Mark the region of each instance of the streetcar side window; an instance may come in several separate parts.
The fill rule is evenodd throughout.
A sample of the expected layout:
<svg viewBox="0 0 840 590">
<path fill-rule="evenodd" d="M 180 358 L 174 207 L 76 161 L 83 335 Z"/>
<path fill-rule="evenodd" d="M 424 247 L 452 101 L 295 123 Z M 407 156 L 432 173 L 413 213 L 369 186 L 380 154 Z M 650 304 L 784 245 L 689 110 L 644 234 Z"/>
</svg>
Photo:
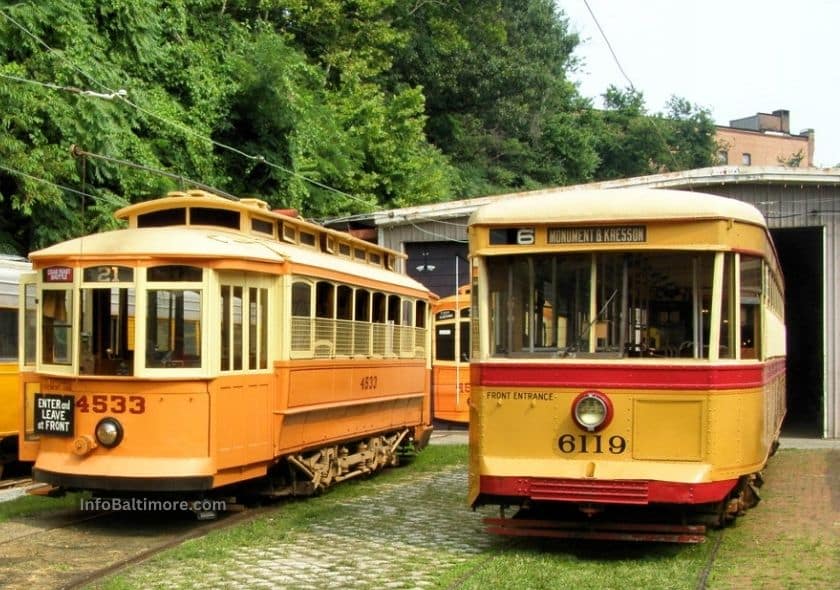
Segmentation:
<svg viewBox="0 0 840 590">
<path fill-rule="evenodd" d="M 173 209 L 165 209 L 138 215 L 137 220 L 138 228 L 158 227 L 186 225 L 186 210 L 182 208 L 180 209 L 175 208 Z"/>
<path fill-rule="evenodd" d="M 380 357 L 402 356 L 422 358 L 425 350 L 425 327 L 427 308 L 425 303 L 394 295 L 326 281 L 296 279 L 292 285 L 292 357 L 300 358 L 369 357 L 373 355 Z"/>
<path fill-rule="evenodd" d="M 18 314 L 16 309 L 12 308 L 0 308 L 0 361 L 13 361 L 17 360 L 18 350 Z"/>
<path fill-rule="evenodd" d="M 387 332 L 386 328 L 387 298 L 382 292 L 374 292 L 372 298 L 372 336 L 373 354 L 377 356 L 384 356 L 386 352 L 386 338 Z"/>
<path fill-rule="evenodd" d="M 345 285 L 341 285 L 337 287 L 336 298 L 336 355 L 347 356 L 351 355 L 353 351 L 353 332 L 354 328 L 353 317 L 353 289 Z"/>
<path fill-rule="evenodd" d="M 72 339 L 73 295 L 72 291 L 64 289 L 60 290 L 44 289 L 42 295 L 42 362 L 46 364 L 65 365 L 72 365 Z"/>
<path fill-rule="evenodd" d="M 189 209 L 190 225 L 200 225 L 213 226 L 240 230 L 240 213 L 236 211 L 232 211 L 224 209 L 201 207 L 193 207 Z"/>
<path fill-rule="evenodd" d="M 307 282 L 297 281 L 292 284 L 292 315 L 291 352 L 297 356 L 309 353 L 313 339 L 311 332 L 312 300 L 312 285 Z"/>
<path fill-rule="evenodd" d="M 718 353 L 718 358 L 735 358 L 736 352 L 736 327 L 733 320 L 735 305 L 735 275 L 734 254 L 728 253 L 724 255 L 723 280 L 721 298 L 721 311 L 719 320 L 720 330 Z"/>
<path fill-rule="evenodd" d="M 390 356 L 400 354 L 402 346 L 401 343 L 402 338 L 401 321 L 401 308 L 400 297 L 395 295 L 390 295 L 387 299 L 387 320 L 385 348 L 385 355 Z"/>
<path fill-rule="evenodd" d="M 232 286 L 228 285 L 222 285 L 221 288 L 220 313 L 221 317 L 220 360 L 220 368 L 223 372 L 231 370 L 231 366 L 232 350 L 233 344 L 231 339 L 232 335 L 231 325 L 232 307 Z"/>
<path fill-rule="evenodd" d="M 400 304 L 402 308 L 401 317 L 401 325 L 399 329 L 400 336 L 399 343 L 399 352 L 400 356 L 410 357 L 414 355 L 414 343 L 415 339 L 414 332 L 415 332 L 413 315 L 414 311 L 414 305 L 412 300 L 406 299 L 402 299 Z"/>
<path fill-rule="evenodd" d="M 415 326 L 418 328 L 426 328 L 426 302 L 418 300 L 415 305 Z"/>
<path fill-rule="evenodd" d="M 251 287 L 248 291 L 249 342 L 248 351 L 248 368 L 252 370 L 259 369 L 266 369 L 268 365 L 268 289 Z"/>
<path fill-rule="evenodd" d="M 740 260 L 740 315 L 739 338 L 742 359 L 754 359 L 761 358 L 761 330 L 760 307 L 762 296 L 762 260 L 756 257 L 741 255 Z"/>
<path fill-rule="evenodd" d="M 25 285 L 24 338 L 23 343 L 24 355 L 24 364 L 28 366 L 32 366 L 36 364 L 37 328 L 37 286 L 31 283 Z"/>
<path fill-rule="evenodd" d="M 370 352 L 372 324 L 371 326 L 371 295 L 369 291 L 362 289 L 357 289 L 355 294 L 354 315 L 354 327 L 353 354 L 359 356 L 368 356 L 372 353 Z"/>
<path fill-rule="evenodd" d="M 240 286 L 233 286 L 231 299 L 232 327 L 232 346 L 233 370 L 242 370 L 243 366 L 243 356 L 242 352 L 243 334 L 243 288 Z"/>
<path fill-rule="evenodd" d="M 335 326 L 334 316 L 335 310 L 335 285 L 321 280 L 316 287 L 315 312 L 315 330 L 314 357 L 328 358 L 333 355 L 335 336 L 334 330 Z"/>
<path fill-rule="evenodd" d="M 221 371 L 234 371 L 266 369 L 268 365 L 268 289 L 227 283 L 223 282 L 220 287 L 220 338 L 219 355 Z"/>
<path fill-rule="evenodd" d="M 427 304 L 425 301 L 417 300 L 415 304 L 414 358 L 422 358 L 425 356 L 426 346 Z"/>
</svg>

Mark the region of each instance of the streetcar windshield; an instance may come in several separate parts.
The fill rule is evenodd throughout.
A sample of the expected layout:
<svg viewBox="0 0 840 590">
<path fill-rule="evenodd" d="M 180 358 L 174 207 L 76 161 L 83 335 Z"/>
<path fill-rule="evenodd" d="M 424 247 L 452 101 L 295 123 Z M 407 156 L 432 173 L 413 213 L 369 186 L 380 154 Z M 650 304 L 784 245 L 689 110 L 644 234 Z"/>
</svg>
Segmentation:
<svg viewBox="0 0 840 590">
<path fill-rule="evenodd" d="M 146 319 L 147 323 L 146 366 L 150 368 L 201 367 L 200 329 L 201 309 L 201 291 L 188 289 L 150 289 L 147 293 L 147 302 Z"/>
<path fill-rule="evenodd" d="M 708 357 L 714 254 L 689 252 L 640 252 L 636 253 L 593 253 L 547 254 L 491 257 L 487 259 L 491 352 L 494 356 L 655 357 Z M 722 313 L 725 320 L 728 312 L 725 305 Z M 725 349 L 719 353 L 721 357 L 727 356 Z"/>
<path fill-rule="evenodd" d="M 109 288 L 83 288 L 80 292 L 80 359 L 79 370 L 80 374 L 96 375 L 133 375 L 135 308 L 135 290 L 131 288 L 107 287 Z"/>
</svg>

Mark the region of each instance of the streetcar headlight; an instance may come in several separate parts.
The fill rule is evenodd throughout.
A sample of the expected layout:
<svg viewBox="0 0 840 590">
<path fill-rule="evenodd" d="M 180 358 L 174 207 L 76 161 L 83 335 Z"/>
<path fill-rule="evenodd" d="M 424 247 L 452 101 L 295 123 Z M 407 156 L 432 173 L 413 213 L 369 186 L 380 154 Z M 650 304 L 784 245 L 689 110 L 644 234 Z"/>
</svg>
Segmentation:
<svg viewBox="0 0 840 590">
<path fill-rule="evenodd" d="M 612 417 L 612 406 L 608 398 L 600 392 L 592 391 L 587 391 L 579 395 L 574 401 L 572 405 L 572 414 L 575 421 L 580 427 L 590 432 L 599 430 L 607 425 Z"/>
<path fill-rule="evenodd" d="M 96 427 L 95 432 L 97 441 L 103 446 L 107 448 L 111 448 L 117 446 L 121 441 L 123 437 L 123 429 L 120 423 L 116 419 L 108 417 L 100 420 Z"/>
</svg>

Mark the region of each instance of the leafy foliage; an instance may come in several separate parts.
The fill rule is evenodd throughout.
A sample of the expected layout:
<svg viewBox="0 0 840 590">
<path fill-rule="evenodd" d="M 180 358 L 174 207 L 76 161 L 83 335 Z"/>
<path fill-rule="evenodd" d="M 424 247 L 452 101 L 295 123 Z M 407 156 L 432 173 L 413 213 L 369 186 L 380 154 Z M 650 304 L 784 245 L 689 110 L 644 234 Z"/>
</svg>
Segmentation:
<svg viewBox="0 0 840 590">
<path fill-rule="evenodd" d="M 110 213 L 125 204 L 202 183 L 234 194 L 259 196 L 274 206 L 295 207 L 308 216 L 331 216 L 480 195 L 704 165 L 714 151 L 709 113 L 674 98 L 665 115 L 648 116 L 641 94 L 610 89 L 611 102 L 605 112 L 595 110 L 566 77 L 577 66 L 573 53 L 578 41 L 552 0 L 465 0 L 461 2 L 367 0 L 28 0 L 0 7 L 0 250 L 21 253 L 79 234 L 115 226 Z M 71 145 L 96 156 L 73 159 Z"/>
<path fill-rule="evenodd" d="M 642 93 L 634 89 L 622 90 L 612 86 L 604 94 L 605 110 L 599 113 L 602 127 L 598 135 L 597 148 L 601 161 L 595 174 L 600 179 L 615 179 L 702 167 L 712 165 L 716 146 L 714 137 L 715 127 L 709 112 L 681 98 L 672 97 L 668 104 L 666 113 L 653 115 L 647 113 Z"/>
<path fill-rule="evenodd" d="M 462 172 L 459 193 L 464 196 L 590 180 L 597 160 L 590 131 L 591 105 L 578 94 L 577 90 L 566 78 L 566 71 L 575 65 L 571 54 L 578 41 L 568 30 L 568 24 L 550 0 L 474 0 L 456 3 L 420 2 L 404 5 L 398 20 L 410 32 L 410 41 L 398 55 L 395 68 L 398 80 L 422 86 L 426 95 L 429 139 L 447 153 Z"/>
</svg>

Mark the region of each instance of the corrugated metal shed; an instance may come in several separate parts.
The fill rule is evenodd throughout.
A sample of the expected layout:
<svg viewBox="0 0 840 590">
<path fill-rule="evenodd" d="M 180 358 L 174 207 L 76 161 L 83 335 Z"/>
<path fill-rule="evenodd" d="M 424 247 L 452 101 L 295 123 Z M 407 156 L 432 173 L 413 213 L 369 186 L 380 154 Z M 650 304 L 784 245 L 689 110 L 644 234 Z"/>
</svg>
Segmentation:
<svg viewBox="0 0 840 590">
<path fill-rule="evenodd" d="M 375 213 L 366 220 L 378 226 L 379 244 L 409 254 L 423 250 L 416 245 L 426 242 L 451 243 L 453 256 L 463 251 L 467 238 L 466 228 L 469 216 L 475 209 L 486 203 L 500 199 L 514 199 L 522 194 L 555 193 L 571 190 L 598 188 L 648 187 L 694 190 L 735 198 L 755 205 L 765 216 L 771 229 L 811 228 L 811 235 L 820 236 L 822 243 L 822 321 L 817 329 L 822 331 L 823 359 L 814 359 L 822 365 L 822 435 L 828 438 L 840 438 L 840 275 L 840 169 L 802 169 L 779 167 L 739 167 L 725 166 L 529 192 L 482 197 L 474 199 L 399 209 Z M 405 268 L 418 279 L 425 282 L 423 276 L 411 272 L 423 262 L 410 255 Z M 811 342 L 795 343 L 812 350 Z"/>
</svg>

